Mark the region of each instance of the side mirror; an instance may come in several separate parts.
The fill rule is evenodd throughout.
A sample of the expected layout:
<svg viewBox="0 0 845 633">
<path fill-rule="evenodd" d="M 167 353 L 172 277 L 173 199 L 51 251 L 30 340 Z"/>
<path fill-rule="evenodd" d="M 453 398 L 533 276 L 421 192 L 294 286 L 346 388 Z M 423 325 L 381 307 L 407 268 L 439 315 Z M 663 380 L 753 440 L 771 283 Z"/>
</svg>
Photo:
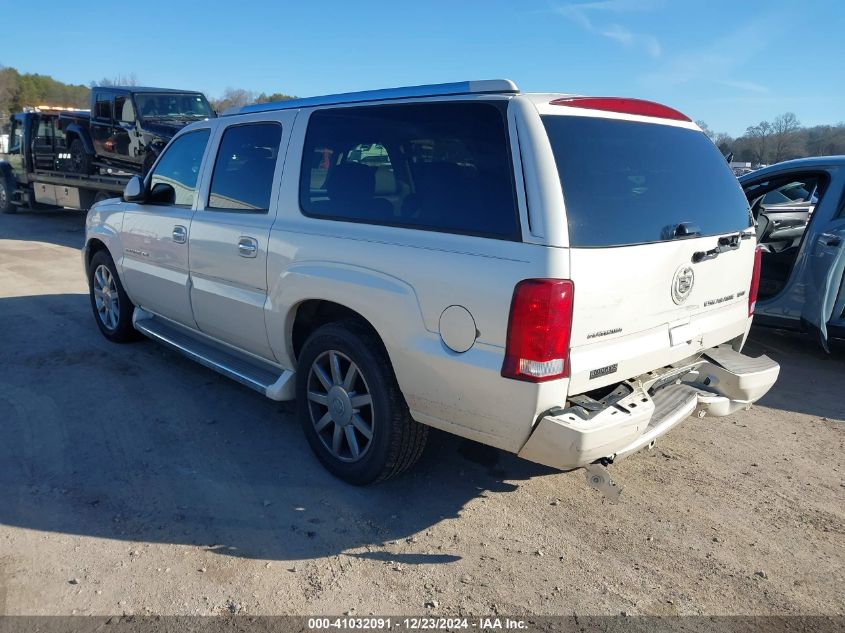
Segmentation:
<svg viewBox="0 0 845 633">
<path fill-rule="evenodd" d="M 143 202 L 145 198 L 145 188 L 143 182 L 139 176 L 133 176 L 127 183 L 124 189 L 123 196 L 123 200 L 127 202 Z"/>
<path fill-rule="evenodd" d="M 176 193 L 174 187 L 168 183 L 160 182 L 154 185 L 147 199 L 148 202 L 156 204 L 169 205 L 175 204 Z"/>
</svg>

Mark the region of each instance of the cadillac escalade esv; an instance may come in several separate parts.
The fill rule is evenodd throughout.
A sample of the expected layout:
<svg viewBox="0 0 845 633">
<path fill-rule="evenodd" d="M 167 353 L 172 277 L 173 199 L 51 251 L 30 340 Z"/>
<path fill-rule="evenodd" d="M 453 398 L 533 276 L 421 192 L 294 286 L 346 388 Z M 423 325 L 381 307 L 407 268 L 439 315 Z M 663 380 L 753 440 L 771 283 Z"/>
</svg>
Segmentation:
<svg viewBox="0 0 845 633">
<path fill-rule="evenodd" d="M 361 92 L 248 106 L 187 126 L 171 141 L 145 179 L 130 179 L 122 200 L 99 203 L 88 214 L 84 260 L 95 322 L 107 339 L 123 343 L 142 333 L 276 400 L 296 399 L 302 428 L 318 458 L 334 475 L 358 485 L 385 479 L 406 469 L 420 456 L 431 426 L 561 469 L 586 468 L 599 488 L 606 465 L 648 446 L 687 417 L 726 416 L 763 396 L 777 379 L 779 366 L 766 357 L 750 358 L 741 353 L 752 320 L 759 279 L 759 254 L 747 201 L 719 151 L 690 119 L 668 106 L 632 99 L 521 93 L 510 80 L 489 80 Z"/>
</svg>

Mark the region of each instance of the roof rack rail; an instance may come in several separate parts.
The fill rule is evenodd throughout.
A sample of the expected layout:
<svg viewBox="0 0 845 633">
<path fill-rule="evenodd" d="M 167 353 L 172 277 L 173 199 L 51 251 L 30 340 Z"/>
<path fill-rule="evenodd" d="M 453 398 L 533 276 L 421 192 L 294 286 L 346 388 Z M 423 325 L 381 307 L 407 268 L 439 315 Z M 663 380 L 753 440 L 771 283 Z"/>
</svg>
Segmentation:
<svg viewBox="0 0 845 633">
<path fill-rule="evenodd" d="M 467 94 L 504 93 L 518 93 L 519 89 L 513 81 L 505 79 L 492 79 L 402 87 L 302 98 L 229 108 L 224 112 L 223 116 L 325 105 L 333 105 L 382 100 Z"/>
</svg>

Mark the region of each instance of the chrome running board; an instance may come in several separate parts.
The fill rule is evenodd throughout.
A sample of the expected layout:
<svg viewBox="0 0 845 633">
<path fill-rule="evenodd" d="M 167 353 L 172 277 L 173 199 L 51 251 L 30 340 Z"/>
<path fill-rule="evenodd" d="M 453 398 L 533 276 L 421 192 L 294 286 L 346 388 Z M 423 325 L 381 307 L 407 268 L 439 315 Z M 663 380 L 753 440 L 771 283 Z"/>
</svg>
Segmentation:
<svg viewBox="0 0 845 633">
<path fill-rule="evenodd" d="M 133 316 L 133 327 L 144 335 L 221 374 L 276 401 L 290 400 L 295 397 L 294 388 L 293 371 L 283 369 L 263 360 L 241 353 L 216 342 L 201 334 L 136 307 Z"/>
</svg>

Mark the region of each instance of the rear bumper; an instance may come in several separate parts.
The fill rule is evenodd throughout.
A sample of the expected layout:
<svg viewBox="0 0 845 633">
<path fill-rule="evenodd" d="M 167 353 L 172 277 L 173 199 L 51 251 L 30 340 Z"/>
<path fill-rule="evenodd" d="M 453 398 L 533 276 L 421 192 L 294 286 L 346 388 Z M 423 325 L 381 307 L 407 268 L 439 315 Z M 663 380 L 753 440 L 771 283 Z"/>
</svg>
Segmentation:
<svg viewBox="0 0 845 633">
<path fill-rule="evenodd" d="M 696 359 L 645 374 L 621 383 L 614 392 L 597 401 L 581 397 L 572 398 L 567 408 L 554 409 L 542 417 L 528 440 L 519 452 L 519 457 L 560 469 L 577 468 L 600 460 L 613 461 L 623 458 L 651 444 L 689 416 L 725 416 L 756 401 L 770 389 L 778 377 L 780 366 L 767 357 L 749 358 L 724 345 L 708 350 Z"/>
</svg>

